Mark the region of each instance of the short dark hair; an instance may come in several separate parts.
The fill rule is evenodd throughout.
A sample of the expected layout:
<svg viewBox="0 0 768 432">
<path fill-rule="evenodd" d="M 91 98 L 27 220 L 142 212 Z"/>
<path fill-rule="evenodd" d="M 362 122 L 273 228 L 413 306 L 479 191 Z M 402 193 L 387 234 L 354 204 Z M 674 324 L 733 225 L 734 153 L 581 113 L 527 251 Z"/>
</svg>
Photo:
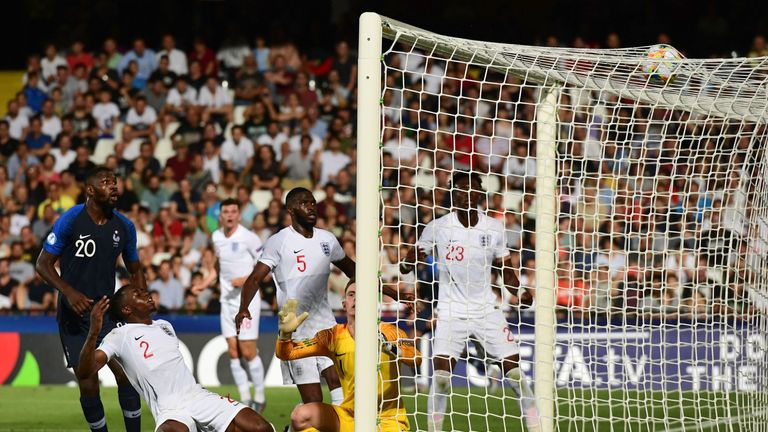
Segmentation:
<svg viewBox="0 0 768 432">
<path fill-rule="evenodd" d="M 97 178 L 101 177 L 103 175 L 108 173 L 114 175 L 114 172 L 109 168 L 105 166 L 101 165 L 91 170 L 88 174 L 86 178 L 86 183 L 90 183 Z"/>
<path fill-rule="evenodd" d="M 464 179 L 468 179 L 471 185 L 473 181 L 477 181 L 482 189 L 482 177 L 479 176 L 479 174 L 467 171 L 460 170 L 455 172 L 454 173 L 451 180 L 451 187 L 455 186 L 456 183 Z"/>
<path fill-rule="evenodd" d="M 236 199 L 232 198 L 228 198 L 224 200 L 223 200 L 220 205 L 220 208 L 231 205 L 236 205 L 240 210 L 240 204 Z"/>
<path fill-rule="evenodd" d="M 308 193 L 312 195 L 311 191 L 303 187 L 297 187 L 288 192 L 285 199 L 285 205 L 290 208 L 295 202 L 296 200 L 301 194 Z"/>
<path fill-rule="evenodd" d="M 123 306 L 125 301 L 125 293 L 133 287 L 129 284 L 128 284 L 121 287 L 115 292 L 110 300 L 110 304 L 108 312 L 111 319 L 116 322 L 120 322 L 124 321 L 121 312 Z"/>
</svg>

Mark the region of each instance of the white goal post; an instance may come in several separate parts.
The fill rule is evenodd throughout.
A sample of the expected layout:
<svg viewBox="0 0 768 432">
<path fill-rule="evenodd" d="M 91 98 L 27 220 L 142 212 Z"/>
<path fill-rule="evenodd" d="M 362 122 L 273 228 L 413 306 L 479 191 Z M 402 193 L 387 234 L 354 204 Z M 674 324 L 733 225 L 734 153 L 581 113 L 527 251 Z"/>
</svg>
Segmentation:
<svg viewBox="0 0 768 432">
<path fill-rule="evenodd" d="M 447 271 L 437 258 L 417 259 L 415 273 L 404 275 L 397 270 L 429 222 L 454 211 L 452 175 L 463 170 L 482 179 L 480 213 L 503 222 L 505 246 L 521 287 L 506 286 L 502 277 L 508 264 L 487 263 L 481 272 L 490 272 L 497 308 L 508 319 L 507 340 L 519 346 L 519 370 L 532 381 L 538 415 L 535 427 L 501 372 L 499 359 L 488 354 L 492 340 L 471 332 L 454 335 L 465 348 L 450 378 L 445 430 L 669 430 L 768 430 L 768 88 L 768 58 L 700 59 L 650 59 L 651 46 L 609 50 L 536 47 L 468 40 L 432 33 L 371 12 L 360 16 L 357 110 L 357 264 L 355 382 L 355 431 L 379 431 L 380 346 L 378 328 L 381 317 L 405 329 L 422 352 L 423 362 L 413 373 L 401 368 L 394 404 L 407 410 L 411 430 L 426 430 L 432 410 L 435 328 L 446 315 L 438 315 L 440 271 Z M 380 294 L 384 285 L 412 292 L 429 304 L 428 311 L 409 316 Z M 647 73 L 648 67 L 662 64 L 669 72 L 661 78 Z M 521 303 L 528 292 L 535 298 L 532 309 Z"/>
</svg>

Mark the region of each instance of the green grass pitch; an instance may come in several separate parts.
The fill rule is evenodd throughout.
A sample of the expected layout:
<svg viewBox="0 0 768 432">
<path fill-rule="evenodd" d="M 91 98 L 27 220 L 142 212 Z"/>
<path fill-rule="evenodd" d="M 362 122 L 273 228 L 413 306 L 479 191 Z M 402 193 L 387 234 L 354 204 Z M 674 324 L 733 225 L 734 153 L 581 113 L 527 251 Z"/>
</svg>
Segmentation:
<svg viewBox="0 0 768 432">
<path fill-rule="evenodd" d="M 745 431 L 760 430 L 768 424 L 768 409 L 759 408 L 766 400 L 765 395 L 710 393 L 591 391 L 562 390 L 558 394 L 558 430 L 572 432 L 590 431 L 635 432 L 670 431 Z M 0 386 L 0 431 L 83 431 L 85 425 L 81 413 L 76 389 L 63 386 L 49 386 L 26 388 Z M 516 401 L 512 399 L 503 400 L 499 395 L 486 395 L 485 391 L 455 391 L 449 406 L 454 413 L 446 419 L 444 430 L 469 431 L 523 431 Z M 299 402 L 298 393 L 294 388 L 274 388 L 267 390 L 267 406 L 265 417 L 281 431 L 288 424 L 291 410 Z M 102 389 L 102 398 L 107 414 L 109 429 L 115 431 L 124 430 L 121 413 L 117 401 L 116 389 Z M 426 430 L 426 395 L 420 394 L 403 396 L 410 413 L 414 413 L 414 404 L 419 414 L 411 417 L 412 429 Z M 154 431 L 154 422 L 145 404 L 143 414 L 143 430 Z M 220 394 L 238 394 L 234 386 L 210 389 Z"/>
</svg>

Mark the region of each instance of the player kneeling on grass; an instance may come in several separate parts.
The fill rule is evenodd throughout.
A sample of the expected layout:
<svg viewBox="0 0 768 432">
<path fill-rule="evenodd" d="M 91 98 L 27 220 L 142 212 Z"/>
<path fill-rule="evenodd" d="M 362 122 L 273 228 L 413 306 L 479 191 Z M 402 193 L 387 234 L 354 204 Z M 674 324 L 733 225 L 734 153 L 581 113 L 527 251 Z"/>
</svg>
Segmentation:
<svg viewBox="0 0 768 432">
<path fill-rule="evenodd" d="M 92 308 L 89 333 L 80 355 L 80 368 L 90 376 L 96 373 L 114 357 L 119 361 L 131 383 L 142 395 L 149 406 L 157 424 L 156 431 L 228 431 L 274 432 L 274 427 L 252 409 L 227 397 L 220 396 L 201 387 L 185 364 L 179 348 L 179 341 L 171 324 L 163 320 L 152 320 L 151 315 L 157 308 L 148 292 L 128 285 L 119 289 L 109 301 L 105 296 Z M 102 327 L 104 315 L 108 311 L 115 322 L 124 322 L 105 336 L 100 346 L 96 347 L 97 338 Z"/>
<path fill-rule="evenodd" d="M 314 338 L 300 341 L 292 341 L 292 334 L 301 323 L 309 316 L 308 311 L 296 316 L 297 300 L 288 299 L 279 313 L 279 336 L 276 348 L 276 356 L 282 360 L 291 360 L 314 356 L 326 356 L 334 362 L 340 378 L 344 394 L 344 400 L 340 406 L 318 403 L 303 404 L 295 408 L 291 416 L 292 429 L 297 431 L 316 430 L 323 432 L 354 432 L 355 304 L 356 283 L 352 282 L 347 286 L 343 303 L 348 319 L 347 324 L 338 324 L 332 328 L 317 332 Z M 382 323 L 379 327 L 379 335 L 382 345 L 378 401 L 381 408 L 379 415 L 380 421 L 378 430 L 384 432 L 406 431 L 410 429 L 404 406 L 398 405 L 399 387 L 398 361 L 411 367 L 419 366 L 421 359 L 420 354 L 410 342 L 401 341 L 407 336 L 394 325 Z"/>
</svg>

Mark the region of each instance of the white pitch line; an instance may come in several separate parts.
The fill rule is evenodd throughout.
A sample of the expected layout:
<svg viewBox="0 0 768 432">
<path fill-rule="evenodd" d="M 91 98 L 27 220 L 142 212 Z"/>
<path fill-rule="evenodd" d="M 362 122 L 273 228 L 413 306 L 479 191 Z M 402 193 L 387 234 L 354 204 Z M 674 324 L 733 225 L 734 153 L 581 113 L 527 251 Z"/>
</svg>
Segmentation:
<svg viewBox="0 0 768 432">
<path fill-rule="evenodd" d="M 764 409 L 753 412 L 733 417 L 726 417 L 715 420 L 711 420 L 698 424 L 684 426 L 666 430 L 666 432 L 681 432 L 693 430 L 705 430 L 721 424 L 733 422 L 757 416 L 768 412 L 768 409 Z"/>
</svg>

